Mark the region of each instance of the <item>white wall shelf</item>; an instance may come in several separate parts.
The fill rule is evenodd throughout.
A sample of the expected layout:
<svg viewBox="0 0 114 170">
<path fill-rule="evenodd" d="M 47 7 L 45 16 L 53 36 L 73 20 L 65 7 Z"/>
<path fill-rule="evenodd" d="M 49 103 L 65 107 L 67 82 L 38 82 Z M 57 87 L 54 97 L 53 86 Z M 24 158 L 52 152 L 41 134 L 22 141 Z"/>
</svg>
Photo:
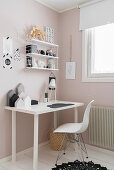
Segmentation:
<svg viewBox="0 0 114 170">
<path fill-rule="evenodd" d="M 60 69 L 56 69 L 46 68 L 32 67 L 26 67 L 26 69 L 31 70 L 40 70 L 53 71 L 58 71 Z"/>
<path fill-rule="evenodd" d="M 28 53 L 25 55 L 34 56 L 46 58 L 57 59 L 59 58 L 57 57 L 51 56 L 39 54 L 37 53 Z"/>
<path fill-rule="evenodd" d="M 58 47 L 59 45 L 47 42 L 35 39 L 27 39 L 28 44 L 29 43 L 33 43 L 42 45 L 54 47 Z"/>
<path fill-rule="evenodd" d="M 28 64 L 29 58 L 29 57 L 33 57 L 32 58 L 31 60 L 32 64 L 33 67 L 29 67 L 31 65 L 27 65 L 26 63 L 26 69 L 37 70 L 53 71 L 55 71 L 59 70 L 58 67 L 58 58 L 59 60 L 58 54 L 58 50 L 59 46 L 56 44 L 51 43 L 43 41 L 42 41 L 35 39 L 27 39 L 27 45 L 36 45 L 37 47 L 37 51 L 39 51 L 43 50 L 45 53 L 45 55 L 41 54 L 39 54 L 35 51 L 34 53 L 26 53 L 27 59 L 28 59 L 27 62 Z M 46 51 L 49 50 L 51 50 L 53 54 L 54 53 L 56 56 L 57 57 L 46 55 Z M 34 62 L 35 60 L 38 65 L 38 67 L 34 67 Z M 40 67 L 40 63 L 44 63 L 44 68 Z M 52 67 L 53 68 L 46 68 L 48 67 Z M 52 63 L 52 66 L 51 65 L 50 63 Z M 53 69 L 54 68 L 56 69 Z"/>
</svg>

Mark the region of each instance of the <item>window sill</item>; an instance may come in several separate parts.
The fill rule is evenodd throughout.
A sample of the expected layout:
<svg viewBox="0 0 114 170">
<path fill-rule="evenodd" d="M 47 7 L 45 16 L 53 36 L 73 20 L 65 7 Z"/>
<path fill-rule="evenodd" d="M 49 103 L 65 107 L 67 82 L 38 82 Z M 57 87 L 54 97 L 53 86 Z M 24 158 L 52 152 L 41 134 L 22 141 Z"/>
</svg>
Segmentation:
<svg viewBox="0 0 114 170">
<path fill-rule="evenodd" d="M 107 77 L 101 78 L 102 77 L 98 78 L 94 78 L 90 77 L 92 78 L 86 77 L 82 77 L 82 82 L 114 82 L 114 77 L 105 78 Z"/>
</svg>

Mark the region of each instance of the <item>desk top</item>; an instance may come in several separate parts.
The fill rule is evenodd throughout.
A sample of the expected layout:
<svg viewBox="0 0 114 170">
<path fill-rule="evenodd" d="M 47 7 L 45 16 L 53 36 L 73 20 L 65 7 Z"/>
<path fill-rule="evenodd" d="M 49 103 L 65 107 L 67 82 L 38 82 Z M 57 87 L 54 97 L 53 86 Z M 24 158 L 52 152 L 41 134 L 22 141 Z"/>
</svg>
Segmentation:
<svg viewBox="0 0 114 170">
<path fill-rule="evenodd" d="M 7 110 L 21 112 L 29 114 L 42 114 L 47 113 L 54 112 L 62 110 L 64 110 L 72 108 L 79 107 L 84 105 L 84 103 L 72 102 L 65 101 L 61 101 L 55 100 L 57 101 L 52 101 L 45 103 L 42 102 L 37 105 L 32 105 L 31 108 L 28 109 L 23 107 L 20 108 L 14 107 L 5 106 L 6 111 Z M 47 107 L 47 105 L 56 104 L 54 103 L 59 103 L 70 104 L 74 104 L 72 105 L 66 106 L 57 108 L 53 108 Z"/>
</svg>

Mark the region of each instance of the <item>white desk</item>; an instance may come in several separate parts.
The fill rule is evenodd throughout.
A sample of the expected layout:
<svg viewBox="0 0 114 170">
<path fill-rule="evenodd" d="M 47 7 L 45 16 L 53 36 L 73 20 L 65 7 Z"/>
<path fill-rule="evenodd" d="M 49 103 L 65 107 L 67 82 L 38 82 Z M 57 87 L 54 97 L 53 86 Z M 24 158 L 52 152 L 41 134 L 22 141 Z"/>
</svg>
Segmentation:
<svg viewBox="0 0 114 170">
<path fill-rule="evenodd" d="M 74 121 L 77 122 L 78 118 L 78 115 L 77 108 L 84 105 L 83 103 L 72 102 L 60 101 L 55 101 L 53 102 L 44 103 L 40 103 L 37 105 L 31 106 L 31 108 L 30 109 L 22 108 L 10 107 L 6 106 L 5 109 L 8 110 L 12 111 L 12 161 L 16 161 L 16 112 L 20 112 L 20 113 L 22 112 L 28 114 L 33 114 L 34 116 L 34 142 L 33 159 L 33 170 L 38 170 L 38 131 L 39 115 L 41 114 L 45 114 L 50 112 L 54 112 L 54 128 L 58 127 L 57 126 L 57 111 L 64 110 L 72 108 L 74 108 L 74 113 L 75 113 L 74 117 Z M 52 104 L 54 104 L 55 103 L 64 103 L 66 104 L 71 103 L 75 105 L 73 105 L 57 108 L 50 108 L 46 106 Z"/>
</svg>

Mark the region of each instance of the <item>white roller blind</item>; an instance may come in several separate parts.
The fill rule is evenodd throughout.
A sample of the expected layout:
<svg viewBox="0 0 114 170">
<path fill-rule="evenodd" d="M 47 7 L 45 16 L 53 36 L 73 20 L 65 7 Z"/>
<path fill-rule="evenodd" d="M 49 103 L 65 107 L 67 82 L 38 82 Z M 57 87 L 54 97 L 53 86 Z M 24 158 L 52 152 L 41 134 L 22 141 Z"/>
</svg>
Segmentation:
<svg viewBox="0 0 114 170">
<path fill-rule="evenodd" d="M 80 30 L 84 30 L 90 28 L 92 28 L 98 26 L 104 25 L 110 23 L 114 23 L 114 0 L 105 0 L 95 3 L 91 4 L 89 3 L 85 5 L 80 6 Z"/>
</svg>

